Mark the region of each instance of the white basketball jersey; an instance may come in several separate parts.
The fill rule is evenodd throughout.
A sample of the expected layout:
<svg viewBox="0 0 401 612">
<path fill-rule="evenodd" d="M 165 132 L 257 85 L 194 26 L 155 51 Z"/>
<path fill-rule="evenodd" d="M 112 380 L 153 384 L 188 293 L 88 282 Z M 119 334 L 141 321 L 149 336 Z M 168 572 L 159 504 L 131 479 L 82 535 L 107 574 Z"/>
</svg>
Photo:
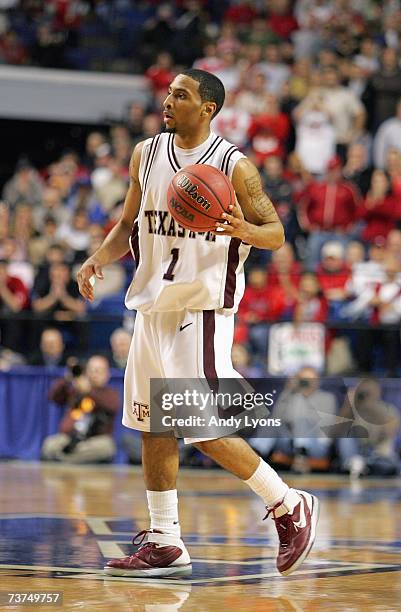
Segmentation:
<svg viewBox="0 0 401 612">
<path fill-rule="evenodd" d="M 224 309 L 228 312 L 236 312 L 245 287 L 243 266 L 251 247 L 243 243 L 240 239 L 227 236 L 216 236 L 209 232 L 196 233 L 183 228 L 171 217 L 167 207 L 167 192 L 170 181 L 180 169 L 196 163 L 212 165 L 220 169 L 230 178 L 237 161 L 244 156 L 235 146 L 212 132 L 204 143 L 193 149 L 181 149 L 174 145 L 174 134 L 162 133 L 145 141 L 142 151 L 139 176 L 142 192 L 142 199 L 139 213 L 134 225 L 130 243 L 131 249 L 136 262 L 136 273 L 126 295 L 125 303 L 128 309 L 139 309 L 143 313 L 173 311 L 185 309 L 202 310 Z"/>
</svg>

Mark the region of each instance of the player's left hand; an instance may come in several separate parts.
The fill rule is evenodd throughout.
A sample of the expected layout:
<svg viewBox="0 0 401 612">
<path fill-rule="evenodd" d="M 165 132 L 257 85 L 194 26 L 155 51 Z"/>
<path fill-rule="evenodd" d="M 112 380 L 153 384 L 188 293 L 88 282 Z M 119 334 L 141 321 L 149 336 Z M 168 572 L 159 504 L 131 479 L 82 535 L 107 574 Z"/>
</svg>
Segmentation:
<svg viewBox="0 0 401 612">
<path fill-rule="evenodd" d="M 213 233 L 217 235 L 227 235 L 231 237 L 236 237 L 246 242 L 250 232 L 250 224 L 245 219 L 241 208 L 236 198 L 235 205 L 230 205 L 230 212 L 221 214 L 222 219 L 221 222 L 216 222 L 216 229 Z"/>
</svg>

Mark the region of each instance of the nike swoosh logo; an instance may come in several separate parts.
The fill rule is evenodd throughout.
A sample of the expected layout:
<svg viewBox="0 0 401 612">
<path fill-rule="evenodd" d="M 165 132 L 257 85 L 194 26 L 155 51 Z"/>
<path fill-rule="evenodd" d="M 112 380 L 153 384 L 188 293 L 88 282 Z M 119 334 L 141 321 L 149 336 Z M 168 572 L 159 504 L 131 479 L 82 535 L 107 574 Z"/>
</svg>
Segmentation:
<svg viewBox="0 0 401 612">
<path fill-rule="evenodd" d="M 183 326 L 181 325 L 179 329 L 179 331 L 183 331 L 186 327 L 190 326 L 193 322 L 191 322 Z"/>
<path fill-rule="evenodd" d="M 306 504 L 306 499 L 305 501 L 303 500 L 299 505 L 299 511 L 298 509 L 299 517 L 297 521 L 293 520 L 293 524 L 297 530 L 305 528 L 307 524 L 304 508 L 304 504 Z"/>
</svg>

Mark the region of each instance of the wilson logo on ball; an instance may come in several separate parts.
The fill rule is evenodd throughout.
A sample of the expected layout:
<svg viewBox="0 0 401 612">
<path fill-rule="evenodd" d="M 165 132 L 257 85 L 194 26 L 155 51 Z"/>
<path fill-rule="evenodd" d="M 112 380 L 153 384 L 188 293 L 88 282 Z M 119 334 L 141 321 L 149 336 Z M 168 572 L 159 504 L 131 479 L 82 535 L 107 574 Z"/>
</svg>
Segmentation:
<svg viewBox="0 0 401 612">
<path fill-rule="evenodd" d="M 211 206 L 210 202 L 203 196 L 199 194 L 198 189 L 199 191 L 199 185 L 194 184 L 184 173 L 177 182 L 177 187 L 184 191 L 203 208 L 206 210 L 209 210 Z"/>
<path fill-rule="evenodd" d="M 183 217 L 188 221 L 192 222 L 194 219 L 194 215 L 187 210 L 184 206 L 173 197 L 172 197 L 169 202 L 170 207 L 175 210 L 177 214 Z"/>
</svg>

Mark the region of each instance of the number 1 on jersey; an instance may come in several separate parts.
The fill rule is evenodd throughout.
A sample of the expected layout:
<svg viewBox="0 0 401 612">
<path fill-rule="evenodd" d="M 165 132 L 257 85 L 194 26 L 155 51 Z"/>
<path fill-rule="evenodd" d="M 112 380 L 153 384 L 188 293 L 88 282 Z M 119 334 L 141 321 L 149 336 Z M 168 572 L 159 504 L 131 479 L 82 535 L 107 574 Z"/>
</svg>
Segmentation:
<svg viewBox="0 0 401 612">
<path fill-rule="evenodd" d="M 166 272 L 163 276 L 163 280 L 173 281 L 174 277 L 174 276 L 173 272 L 178 260 L 179 253 L 179 249 L 174 247 L 171 251 L 172 259 Z"/>
</svg>

